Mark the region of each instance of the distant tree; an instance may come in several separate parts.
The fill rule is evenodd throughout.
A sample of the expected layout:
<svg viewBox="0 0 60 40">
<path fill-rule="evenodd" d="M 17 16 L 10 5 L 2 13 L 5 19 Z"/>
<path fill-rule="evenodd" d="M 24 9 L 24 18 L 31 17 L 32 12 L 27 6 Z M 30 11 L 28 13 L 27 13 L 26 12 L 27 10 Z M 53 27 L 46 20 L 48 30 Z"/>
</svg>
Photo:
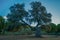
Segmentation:
<svg viewBox="0 0 60 40">
<path fill-rule="evenodd" d="M 11 23 L 12 25 L 12 22 L 6 21 L 5 24 L 5 31 L 12 31 L 12 28 L 13 30 Z"/>
<path fill-rule="evenodd" d="M 4 28 L 4 24 L 5 20 L 4 19 L 1 15 L 0 17 L 0 34 L 2 32 Z"/>
<path fill-rule="evenodd" d="M 57 32 L 60 32 L 60 24 L 58 24 L 57 27 Z"/>
<path fill-rule="evenodd" d="M 52 23 L 51 23 L 47 26 L 51 28 L 49 29 L 50 30 L 46 29 L 48 33 L 55 33 L 57 29 L 57 28 L 56 24 Z"/>
</svg>

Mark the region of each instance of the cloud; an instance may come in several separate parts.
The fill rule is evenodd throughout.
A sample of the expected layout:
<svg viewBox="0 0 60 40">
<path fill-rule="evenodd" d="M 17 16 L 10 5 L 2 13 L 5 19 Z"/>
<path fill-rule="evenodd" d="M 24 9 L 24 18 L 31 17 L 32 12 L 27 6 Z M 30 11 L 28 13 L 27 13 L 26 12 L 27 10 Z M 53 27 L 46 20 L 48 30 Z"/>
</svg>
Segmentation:
<svg viewBox="0 0 60 40">
<path fill-rule="evenodd" d="M 2 18 L 7 19 L 7 17 L 5 16 Z"/>
</svg>

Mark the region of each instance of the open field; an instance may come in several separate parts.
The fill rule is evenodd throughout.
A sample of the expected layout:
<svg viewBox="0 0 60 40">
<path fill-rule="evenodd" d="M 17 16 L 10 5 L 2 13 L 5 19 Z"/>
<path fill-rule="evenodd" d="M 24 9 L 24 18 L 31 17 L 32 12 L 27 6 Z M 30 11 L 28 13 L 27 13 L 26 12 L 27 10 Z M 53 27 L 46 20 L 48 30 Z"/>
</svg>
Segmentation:
<svg viewBox="0 0 60 40">
<path fill-rule="evenodd" d="M 0 35 L 0 40 L 60 40 L 60 36 L 56 37 L 58 36 L 50 35 L 43 35 L 43 37 L 41 38 L 37 38 L 31 35 Z"/>
</svg>

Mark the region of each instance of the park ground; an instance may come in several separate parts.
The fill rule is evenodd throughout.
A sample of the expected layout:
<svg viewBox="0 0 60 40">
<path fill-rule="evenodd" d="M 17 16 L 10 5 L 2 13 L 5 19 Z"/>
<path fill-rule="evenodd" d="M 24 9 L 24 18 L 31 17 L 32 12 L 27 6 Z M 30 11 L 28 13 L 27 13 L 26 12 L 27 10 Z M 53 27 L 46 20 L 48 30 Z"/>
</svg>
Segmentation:
<svg viewBox="0 0 60 40">
<path fill-rule="evenodd" d="M 52 35 L 41 35 L 44 37 L 40 38 L 37 38 L 31 35 L 0 35 L 0 40 L 60 40 L 60 36 Z"/>
</svg>

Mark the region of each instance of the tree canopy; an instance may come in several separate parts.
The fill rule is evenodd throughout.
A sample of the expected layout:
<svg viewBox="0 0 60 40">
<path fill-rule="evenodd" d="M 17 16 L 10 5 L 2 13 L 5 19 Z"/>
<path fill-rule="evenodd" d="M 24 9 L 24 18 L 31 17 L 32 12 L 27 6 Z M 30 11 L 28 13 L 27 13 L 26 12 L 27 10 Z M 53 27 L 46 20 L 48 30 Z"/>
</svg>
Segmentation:
<svg viewBox="0 0 60 40">
<path fill-rule="evenodd" d="M 20 23 L 21 24 L 29 25 L 31 27 L 32 22 L 33 23 L 37 23 L 35 27 L 36 27 L 36 37 L 40 37 L 41 35 L 40 31 L 41 33 L 40 29 L 41 30 L 40 26 L 43 25 L 45 25 L 51 23 L 51 15 L 52 17 L 51 13 L 47 13 L 47 11 L 45 7 L 40 3 L 42 2 L 31 2 L 30 4 L 32 9 L 29 9 L 27 12 L 26 9 L 25 11 L 24 4 L 16 4 L 10 7 L 10 13 L 7 15 L 8 21 L 12 22 L 11 26 L 12 24 L 12 27 L 18 27 Z"/>
</svg>

